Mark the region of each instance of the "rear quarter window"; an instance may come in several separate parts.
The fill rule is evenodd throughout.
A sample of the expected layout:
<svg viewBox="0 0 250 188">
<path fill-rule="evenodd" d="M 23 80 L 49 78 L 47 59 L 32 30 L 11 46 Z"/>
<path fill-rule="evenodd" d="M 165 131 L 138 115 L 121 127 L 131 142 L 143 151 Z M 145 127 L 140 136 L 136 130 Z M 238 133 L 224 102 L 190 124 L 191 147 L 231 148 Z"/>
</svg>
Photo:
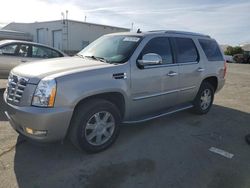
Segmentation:
<svg viewBox="0 0 250 188">
<path fill-rule="evenodd" d="M 209 62 L 210 61 L 224 61 L 224 59 L 219 47 L 216 41 L 215 40 L 199 39 L 199 42 Z"/>
</svg>

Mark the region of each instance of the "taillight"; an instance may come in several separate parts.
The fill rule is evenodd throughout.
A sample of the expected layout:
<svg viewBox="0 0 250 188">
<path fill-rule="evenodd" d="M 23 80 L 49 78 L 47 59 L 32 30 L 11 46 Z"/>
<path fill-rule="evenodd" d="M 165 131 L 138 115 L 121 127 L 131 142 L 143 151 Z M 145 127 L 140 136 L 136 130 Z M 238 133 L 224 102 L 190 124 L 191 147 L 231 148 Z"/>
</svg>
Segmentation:
<svg viewBox="0 0 250 188">
<path fill-rule="evenodd" d="M 224 78 L 225 78 L 227 70 L 227 64 L 225 60 L 224 65 L 223 79 Z"/>
</svg>

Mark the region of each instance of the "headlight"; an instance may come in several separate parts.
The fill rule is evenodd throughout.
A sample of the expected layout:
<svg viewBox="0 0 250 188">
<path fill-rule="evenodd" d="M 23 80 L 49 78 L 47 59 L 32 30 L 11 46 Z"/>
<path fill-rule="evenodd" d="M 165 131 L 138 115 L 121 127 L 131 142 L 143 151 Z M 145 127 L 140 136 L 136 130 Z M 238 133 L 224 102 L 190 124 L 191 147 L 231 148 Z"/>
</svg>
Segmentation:
<svg viewBox="0 0 250 188">
<path fill-rule="evenodd" d="M 54 78 L 45 77 L 45 78 L 40 81 L 36 89 L 33 97 L 32 104 L 33 106 L 44 107 L 53 107 L 54 105 L 56 93 L 56 82 Z"/>
</svg>

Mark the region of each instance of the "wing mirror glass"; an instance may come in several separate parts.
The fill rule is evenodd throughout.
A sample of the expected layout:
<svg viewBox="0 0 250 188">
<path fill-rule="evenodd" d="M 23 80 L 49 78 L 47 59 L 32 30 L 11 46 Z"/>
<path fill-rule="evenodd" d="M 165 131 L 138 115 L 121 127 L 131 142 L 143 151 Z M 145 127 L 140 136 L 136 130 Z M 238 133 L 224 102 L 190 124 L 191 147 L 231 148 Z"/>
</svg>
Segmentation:
<svg viewBox="0 0 250 188">
<path fill-rule="evenodd" d="M 149 53 L 144 55 L 143 56 L 141 60 L 138 60 L 139 65 L 143 66 L 144 68 L 144 66 L 157 65 L 161 65 L 162 63 L 162 59 L 160 55 L 153 53 Z"/>
</svg>

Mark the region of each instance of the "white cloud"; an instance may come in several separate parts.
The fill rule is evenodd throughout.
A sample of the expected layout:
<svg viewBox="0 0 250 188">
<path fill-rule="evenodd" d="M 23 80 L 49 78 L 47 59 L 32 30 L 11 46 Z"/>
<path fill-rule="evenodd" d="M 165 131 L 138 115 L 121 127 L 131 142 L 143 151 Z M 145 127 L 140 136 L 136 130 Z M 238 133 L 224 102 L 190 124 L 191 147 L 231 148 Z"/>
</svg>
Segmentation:
<svg viewBox="0 0 250 188">
<path fill-rule="evenodd" d="M 64 11 L 69 10 L 71 18 L 76 19 L 84 19 L 84 13 L 82 9 L 78 6 L 75 5 L 71 3 L 59 3 L 47 2 L 39 0 L 27 0 L 23 1 L 17 0 L 7 0 L 2 2 L 1 1 L 0 12 L 0 22 L 8 23 L 13 21 L 18 22 L 28 22 L 41 21 L 45 21 L 53 19 L 61 19 L 61 12 Z"/>
<path fill-rule="evenodd" d="M 230 0 L 174 0 L 156 0 L 152 1 L 138 0 L 104 0 L 106 1 L 93 0 L 89 1 L 85 0 L 27 0 L 23 1 L 17 0 L 9 0 L 1 2 L 0 13 L 0 27 L 2 22 L 6 23 L 14 21 L 17 22 L 29 22 L 50 20 L 61 19 L 61 11 L 69 10 L 69 19 L 84 20 L 85 14 L 87 17 L 87 21 L 104 24 L 130 28 L 132 22 L 134 22 L 134 28 L 140 28 L 143 30 L 170 29 L 194 31 L 209 34 L 215 38 L 221 43 L 237 44 L 250 40 L 249 29 L 250 31 L 250 2 L 246 0 L 238 0 L 237 2 Z"/>
</svg>

